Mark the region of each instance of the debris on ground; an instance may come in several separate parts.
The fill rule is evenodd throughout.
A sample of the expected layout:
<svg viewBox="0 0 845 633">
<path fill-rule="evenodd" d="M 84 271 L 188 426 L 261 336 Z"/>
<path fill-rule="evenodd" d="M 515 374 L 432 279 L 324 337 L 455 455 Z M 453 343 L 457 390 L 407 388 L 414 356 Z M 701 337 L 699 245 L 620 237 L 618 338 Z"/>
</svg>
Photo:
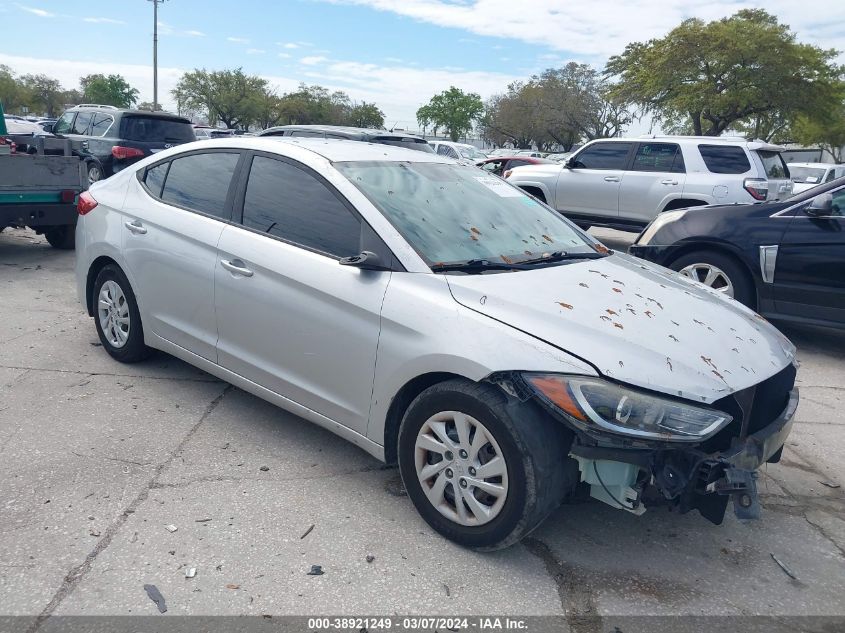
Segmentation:
<svg viewBox="0 0 845 633">
<path fill-rule="evenodd" d="M 149 584 L 145 584 L 143 587 L 148 596 L 157 606 L 160 613 L 164 613 L 168 610 L 163 596 L 155 585 Z"/>
<path fill-rule="evenodd" d="M 212 521 L 212 519 L 210 518 L 204 518 L 202 519 L 198 519 L 194 521 L 197 523 L 204 523 Z"/>
<path fill-rule="evenodd" d="M 270 469 L 268 466 L 264 465 L 265 466 L 261 466 L 259 470 L 265 472 L 269 471 Z"/>
<path fill-rule="evenodd" d="M 165 528 L 168 532 L 173 533 L 177 531 L 178 530 L 177 526 L 173 525 L 174 524 L 170 524 L 165 526 Z"/>
<path fill-rule="evenodd" d="M 236 590 L 240 589 L 240 585 L 239 584 L 229 583 L 231 584 L 227 584 L 226 587 L 227 589 Z"/>
<path fill-rule="evenodd" d="M 185 578 L 193 578 L 195 577 L 197 572 L 197 568 L 193 567 L 191 567 L 186 569 L 185 574 Z"/>
<path fill-rule="evenodd" d="M 840 488 L 841 486 L 840 484 L 832 482 L 819 480 L 819 483 L 829 488 L 836 489 Z"/>
<path fill-rule="evenodd" d="M 322 575 L 325 573 L 323 570 L 321 565 L 312 565 L 310 571 L 307 572 L 307 575 L 317 576 Z"/>
<path fill-rule="evenodd" d="M 443 582 L 443 587 L 445 591 L 447 597 L 450 597 L 451 595 L 450 589 L 448 585 L 444 583 Z"/>
<path fill-rule="evenodd" d="M 797 580 L 797 577 L 791 569 L 774 554 L 770 553 L 771 557 L 777 564 L 788 576 L 794 580 Z"/>
<path fill-rule="evenodd" d="M 300 540 L 301 540 L 308 536 L 315 527 L 315 524 L 311 524 L 309 528 L 301 535 Z"/>
<path fill-rule="evenodd" d="M 101 536 L 101 532 L 97 530 L 93 529 L 92 528 L 89 532 L 89 535 L 92 536 L 97 537 Z"/>
<path fill-rule="evenodd" d="M 366 561 L 367 563 L 371 563 L 374 562 L 375 558 L 375 556 L 371 555 L 367 555 L 366 557 Z"/>
</svg>

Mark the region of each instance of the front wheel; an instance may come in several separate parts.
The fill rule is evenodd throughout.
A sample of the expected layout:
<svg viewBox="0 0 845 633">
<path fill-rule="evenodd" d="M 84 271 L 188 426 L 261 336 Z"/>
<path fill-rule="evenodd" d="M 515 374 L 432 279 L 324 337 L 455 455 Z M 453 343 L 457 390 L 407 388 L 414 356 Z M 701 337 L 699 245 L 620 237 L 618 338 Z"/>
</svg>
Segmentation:
<svg viewBox="0 0 845 633">
<path fill-rule="evenodd" d="M 728 255 L 714 251 L 697 251 L 682 256 L 671 263 L 670 267 L 682 275 L 699 282 L 736 300 L 750 308 L 755 309 L 755 294 L 753 283 L 741 264 Z"/>
<path fill-rule="evenodd" d="M 151 354 L 152 350 L 145 345 L 140 315 L 134 293 L 123 271 L 117 265 L 107 265 L 98 274 L 94 284 L 92 298 L 94 309 L 95 324 L 99 338 L 103 346 L 112 357 L 121 362 L 128 363 L 137 362 L 146 358 Z"/>
<path fill-rule="evenodd" d="M 565 468 L 571 437 L 562 425 L 541 412 L 533 403 L 520 403 L 509 398 L 498 387 L 461 380 L 452 380 L 429 387 L 410 404 L 400 427 L 398 450 L 400 472 L 408 495 L 425 521 L 440 534 L 462 545 L 478 549 L 491 550 L 507 547 L 530 533 L 560 502 L 576 481 L 567 481 Z"/>
</svg>

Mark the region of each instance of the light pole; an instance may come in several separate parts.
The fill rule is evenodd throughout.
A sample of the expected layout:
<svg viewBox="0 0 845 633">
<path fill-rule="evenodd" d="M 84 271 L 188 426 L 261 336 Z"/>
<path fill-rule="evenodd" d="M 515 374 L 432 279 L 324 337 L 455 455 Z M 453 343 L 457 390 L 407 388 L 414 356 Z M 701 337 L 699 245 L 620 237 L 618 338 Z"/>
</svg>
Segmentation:
<svg viewBox="0 0 845 633">
<path fill-rule="evenodd" d="M 157 44 L 158 40 L 157 33 L 157 27 L 158 21 L 157 17 L 158 9 L 158 5 L 164 2 L 164 0 L 147 0 L 152 2 L 154 6 L 154 23 L 153 46 L 153 80 L 154 84 L 153 107 L 153 111 L 158 111 L 158 85 L 157 62 Z"/>
</svg>

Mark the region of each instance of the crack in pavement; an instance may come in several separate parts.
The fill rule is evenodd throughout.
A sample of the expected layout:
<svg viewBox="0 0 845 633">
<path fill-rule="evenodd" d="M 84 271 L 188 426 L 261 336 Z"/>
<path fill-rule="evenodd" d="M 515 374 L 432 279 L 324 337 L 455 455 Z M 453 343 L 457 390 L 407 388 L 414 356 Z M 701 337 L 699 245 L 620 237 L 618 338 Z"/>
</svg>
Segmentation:
<svg viewBox="0 0 845 633">
<path fill-rule="evenodd" d="M 93 377 L 102 376 L 124 378 L 129 378 L 172 381 L 183 382 L 216 383 L 222 383 L 224 382 L 210 375 L 206 378 L 175 377 L 169 376 L 141 375 L 107 372 L 91 372 L 79 370 L 74 370 L 51 368 L 42 368 L 21 366 L 5 365 L 0 365 L 0 369 L 26 370 L 33 372 L 48 372 L 72 374 Z"/>
<path fill-rule="evenodd" d="M 569 629 L 575 633 L 601 633 L 602 629 L 601 618 L 598 614 L 595 604 L 591 587 L 572 566 L 567 565 L 556 557 L 547 544 L 534 537 L 523 538 L 522 544 L 529 552 L 541 560 L 544 564 L 547 572 L 557 587 L 559 598 Z"/>
<path fill-rule="evenodd" d="M 156 466 L 151 478 L 139 493 L 106 530 L 94 548 L 79 565 L 72 568 L 66 575 L 60 587 L 54 594 L 46 606 L 25 633 L 35 633 L 51 616 L 58 607 L 76 588 L 84 577 L 91 569 L 96 559 L 111 543 L 116 534 L 138 507 L 145 502 L 160 476 L 186 446 L 205 421 L 214 411 L 226 395 L 235 388 L 231 385 L 227 385 L 219 395 L 212 400 L 198 420 L 163 461 Z"/>
<path fill-rule="evenodd" d="M 313 481 L 325 479 L 331 479 L 364 473 L 385 470 L 384 465 L 375 465 L 335 473 L 298 477 L 261 477 L 214 475 L 202 476 L 176 482 L 165 483 L 157 482 L 150 489 L 173 489 L 184 488 L 196 484 L 214 482 L 242 482 L 246 481 L 253 482 L 279 483 Z"/>
</svg>

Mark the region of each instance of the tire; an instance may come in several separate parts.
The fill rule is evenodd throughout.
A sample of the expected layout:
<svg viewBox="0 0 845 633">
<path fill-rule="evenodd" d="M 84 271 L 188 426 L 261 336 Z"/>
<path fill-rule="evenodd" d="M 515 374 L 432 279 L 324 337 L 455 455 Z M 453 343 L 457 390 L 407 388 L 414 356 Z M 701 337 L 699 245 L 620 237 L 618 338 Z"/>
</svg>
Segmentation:
<svg viewBox="0 0 845 633">
<path fill-rule="evenodd" d="M 43 234 L 50 245 L 55 248 L 65 250 L 70 250 L 75 248 L 75 232 L 76 224 L 72 225 L 66 225 L 46 228 Z"/>
<path fill-rule="evenodd" d="M 87 181 L 89 189 L 93 183 L 103 179 L 105 177 L 102 166 L 97 161 L 91 161 L 86 164 Z"/>
<path fill-rule="evenodd" d="M 461 545 L 487 551 L 505 548 L 526 536 L 556 507 L 577 483 L 577 472 L 566 468 L 573 435 L 563 425 L 542 412 L 534 402 L 521 403 L 493 385 L 457 379 L 437 384 L 423 391 L 409 406 L 401 423 L 398 441 L 398 462 L 405 489 L 423 519 L 441 535 Z M 467 416 L 466 441 L 460 442 L 455 419 L 461 415 Z M 483 482 L 487 490 L 497 489 L 502 494 L 488 495 L 482 487 L 463 482 Z M 437 451 L 419 448 L 418 441 L 424 436 L 426 448 L 439 441 Z M 437 472 L 422 482 L 418 472 L 427 468 Z M 463 522 L 458 511 L 458 495 L 473 502 L 460 501 L 464 516 Z M 451 441 L 451 446 L 437 439 L 443 432 Z M 488 465 L 490 475 L 480 475 L 483 464 Z M 481 432 L 484 444 L 472 445 Z M 428 499 L 430 494 L 438 505 Z M 461 448 L 468 447 L 467 455 Z"/>
<path fill-rule="evenodd" d="M 713 250 L 703 250 L 689 253 L 680 257 L 669 265 L 671 269 L 702 282 L 706 281 L 706 272 L 708 268 L 715 269 L 724 275 L 724 279 L 730 284 L 731 290 L 725 286 L 721 286 L 718 278 L 711 284 L 705 283 L 716 290 L 721 290 L 736 300 L 752 309 L 756 309 L 756 292 L 749 274 L 742 264 L 730 256 Z"/>
<path fill-rule="evenodd" d="M 105 350 L 115 359 L 124 363 L 134 363 L 148 358 L 153 351 L 144 344 L 143 328 L 135 296 L 130 284 L 122 270 L 117 265 L 107 265 L 98 274 L 92 289 L 92 304 L 94 308 L 95 326 L 100 340 Z M 105 298 L 113 301 L 114 309 L 108 313 L 116 320 L 113 327 L 109 327 L 108 318 L 103 314 L 99 299 L 105 294 Z M 120 322 L 116 319 L 128 319 L 128 321 Z M 109 330 L 104 332 L 104 327 Z"/>
</svg>

